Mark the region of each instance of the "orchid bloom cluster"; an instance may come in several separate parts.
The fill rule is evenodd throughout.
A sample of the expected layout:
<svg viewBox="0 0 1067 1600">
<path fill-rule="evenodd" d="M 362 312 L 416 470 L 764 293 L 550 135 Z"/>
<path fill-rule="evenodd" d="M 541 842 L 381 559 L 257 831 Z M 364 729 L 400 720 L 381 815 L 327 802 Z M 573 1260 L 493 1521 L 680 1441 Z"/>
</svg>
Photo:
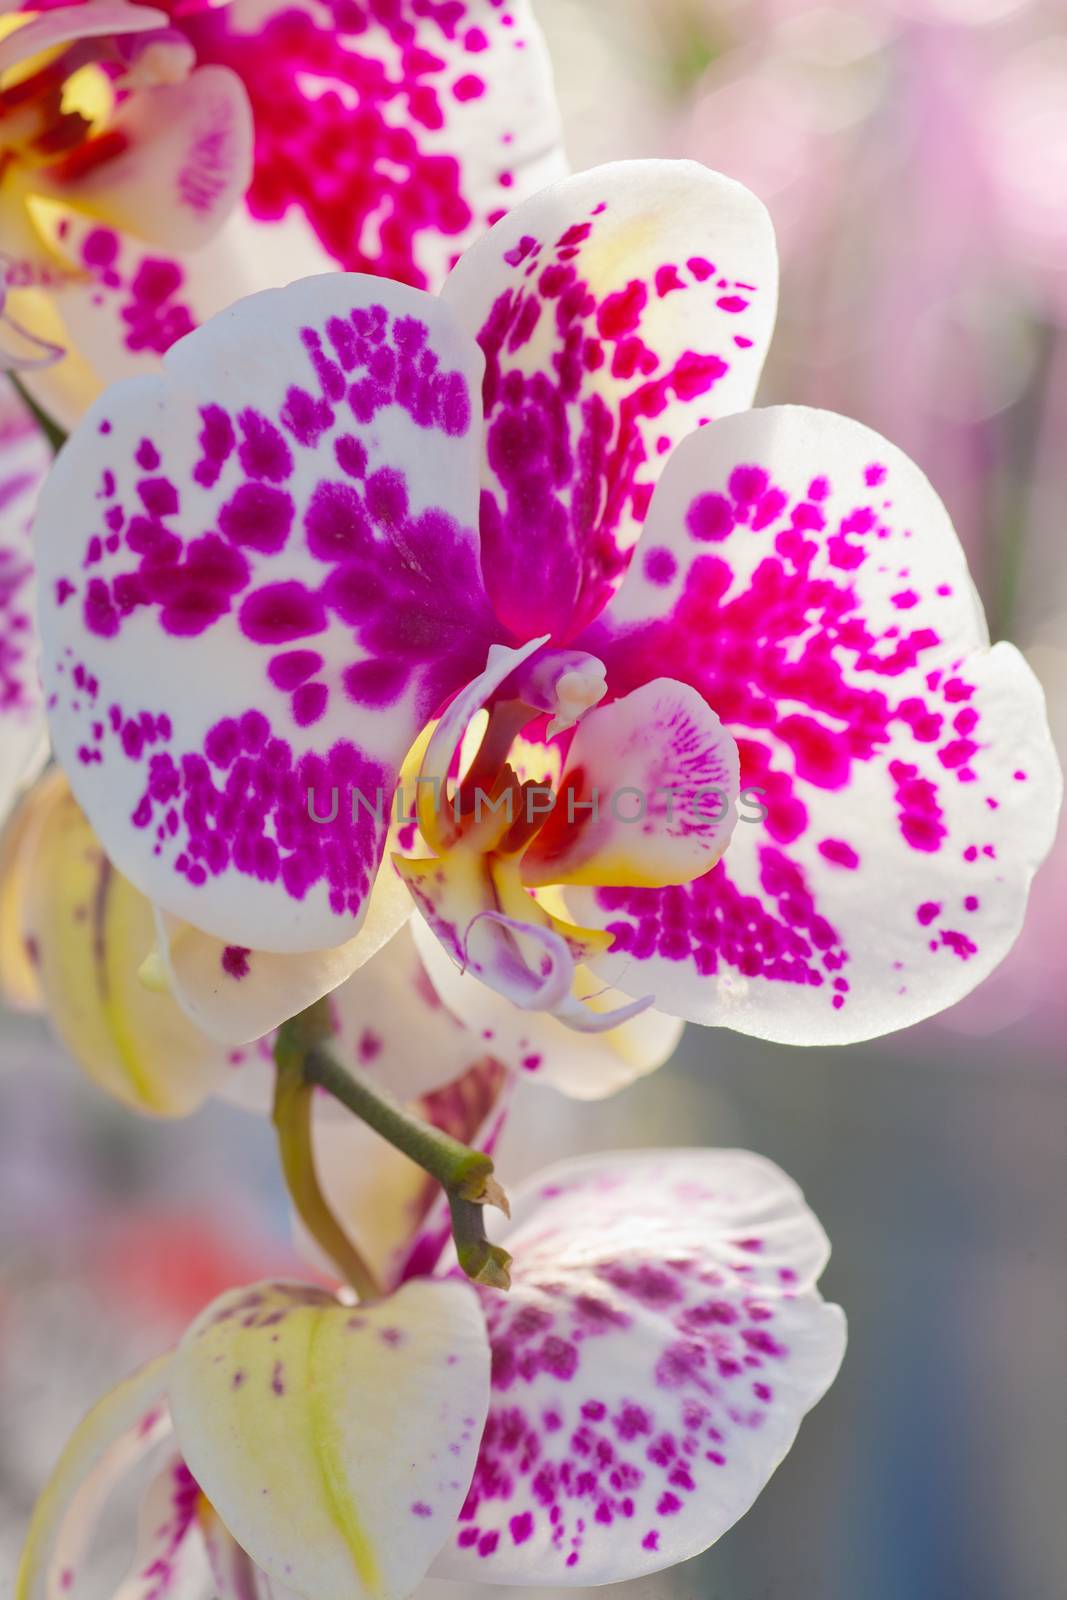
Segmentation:
<svg viewBox="0 0 1067 1600">
<path fill-rule="evenodd" d="M 1039 685 L 1012 646 L 992 647 L 948 515 L 916 466 L 866 427 L 803 407 L 750 410 L 775 318 L 778 268 L 769 217 L 746 189 L 691 162 L 635 162 L 563 178 L 543 54 L 528 7 L 510 0 L 153 8 L 88 0 L 21 17 L 0 42 L 0 215 L 13 315 L 58 358 L 21 373 L 41 407 L 74 430 L 53 465 L 21 420 L 2 433 L 0 593 L 5 806 L 27 785 L 0 842 L 0 984 L 13 1005 L 44 1010 L 90 1077 L 137 1110 L 182 1116 L 216 1090 L 271 1110 L 302 1243 L 336 1288 L 273 1281 L 223 1295 L 166 1355 L 102 1401 L 77 1431 L 34 1515 L 16 1600 L 80 1600 L 101 1500 L 134 1467 L 147 1483 L 138 1554 L 115 1600 L 405 1600 L 429 1573 L 469 1581 L 589 1585 L 650 1573 L 707 1549 L 753 1502 L 840 1365 L 844 1319 L 816 1291 L 828 1245 L 794 1185 L 758 1156 L 710 1149 L 589 1157 L 542 1172 L 509 1203 L 491 1154 L 514 1099 L 537 1084 L 595 1100 L 667 1061 L 687 1020 L 796 1044 L 851 1043 L 917 1022 L 967 993 L 1009 949 L 1054 825 L 1060 790 Z"/>
</svg>

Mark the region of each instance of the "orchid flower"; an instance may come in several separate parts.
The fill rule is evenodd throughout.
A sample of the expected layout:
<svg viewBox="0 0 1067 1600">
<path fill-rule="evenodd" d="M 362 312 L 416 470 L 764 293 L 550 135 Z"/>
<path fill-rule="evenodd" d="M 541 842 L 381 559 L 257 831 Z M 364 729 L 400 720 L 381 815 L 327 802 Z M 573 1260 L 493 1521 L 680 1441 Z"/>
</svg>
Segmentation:
<svg viewBox="0 0 1067 1600">
<path fill-rule="evenodd" d="M 359 275 L 318 277 L 238 303 L 168 353 L 161 374 L 118 385 L 99 401 L 56 461 L 37 518 L 43 672 L 55 751 L 110 860 L 156 907 L 161 953 L 175 997 L 200 1024 L 235 1045 L 261 1035 L 357 969 L 410 914 L 396 902 L 397 871 L 418 903 L 415 940 L 440 998 L 487 1041 L 615 1028 L 653 1001 L 662 1013 L 786 1042 L 852 1042 L 910 1024 L 956 1001 L 993 968 L 1018 933 L 1030 879 L 1052 837 L 1060 785 L 1037 682 L 1012 646 L 992 647 L 946 511 L 919 470 L 875 433 L 836 415 L 793 407 L 748 411 L 775 313 L 775 254 L 769 218 L 748 191 L 693 164 L 609 166 L 563 182 L 516 209 L 460 260 L 439 297 Z M 416 752 L 415 826 L 391 801 Z"/>
<path fill-rule="evenodd" d="M 829 1252 L 824 1234 L 794 1185 L 770 1163 L 738 1151 L 666 1151 L 579 1159 L 542 1172 L 519 1196 L 506 1240 L 516 1259 L 515 1285 L 507 1298 L 442 1274 L 412 1278 L 383 1298 L 358 1305 L 302 1283 L 270 1282 L 224 1295 L 201 1313 L 172 1356 L 157 1361 L 100 1403 L 76 1432 L 34 1515 L 15 1600 L 78 1600 L 87 1570 L 86 1548 L 98 1509 L 116 1480 L 163 1450 L 147 1494 L 135 1567 L 115 1597 L 270 1597 L 274 1600 L 404 1600 L 429 1572 L 461 1581 L 563 1585 L 613 1582 L 660 1570 L 706 1549 L 746 1511 L 793 1442 L 801 1419 L 831 1384 L 844 1351 L 844 1319 L 814 1287 Z"/>
<path fill-rule="evenodd" d="M 246 0 L 158 7 L 129 0 L 80 0 L 42 10 L 9 8 L 0 42 L 0 250 L 19 333 L 67 351 L 63 360 L 27 380 L 46 409 L 68 427 L 105 384 L 122 375 L 153 370 L 174 340 L 242 294 L 339 266 L 435 287 L 459 251 L 514 201 L 562 173 L 563 157 L 546 53 L 527 0 L 455 0 L 431 7 L 414 0 L 303 0 L 263 6 Z"/>
<path fill-rule="evenodd" d="M 4 822 L 19 790 L 43 760 L 47 745 L 43 700 L 38 684 L 33 595 L 33 569 L 30 532 L 37 496 L 50 460 L 47 446 L 5 379 L 0 379 L 0 530 L 0 827 Z"/>
<path fill-rule="evenodd" d="M 73 797 L 61 769 L 52 769 L 31 789 L 0 842 L 0 997 L 16 1010 L 44 1012 L 68 1052 L 94 1083 L 132 1109 L 158 1117 L 185 1116 L 214 1093 L 255 1112 L 267 1112 L 273 1100 L 275 1031 L 236 1046 L 221 1041 L 181 1010 L 152 958 L 157 933 L 151 905 L 111 863 Z M 337 1054 L 403 1101 L 422 1102 L 491 1059 L 495 1070 L 532 1078 L 580 1098 L 604 1097 L 666 1062 L 678 1042 L 682 1024 L 647 1011 L 610 1031 L 586 1037 L 560 1027 L 543 1028 L 542 1054 L 533 1055 L 524 1028 L 471 1029 L 443 1002 L 420 956 L 410 926 L 402 925 L 371 961 L 356 970 L 330 994 L 330 1017 Z M 270 981 L 277 1013 L 299 1009 L 306 996 L 287 986 L 286 962 L 277 958 Z M 231 950 L 228 968 L 239 973 L 244 956 Z"/>
</svg>

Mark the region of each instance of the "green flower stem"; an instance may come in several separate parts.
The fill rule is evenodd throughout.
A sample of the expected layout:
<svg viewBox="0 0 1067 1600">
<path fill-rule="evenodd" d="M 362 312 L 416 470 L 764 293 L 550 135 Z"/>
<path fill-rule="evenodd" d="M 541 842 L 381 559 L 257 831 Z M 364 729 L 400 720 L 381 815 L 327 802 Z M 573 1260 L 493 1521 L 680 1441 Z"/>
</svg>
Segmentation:
<svg viewBox="0 0 1067 1600">
<path fill-rule="evenodd" d="M 382 1290 L 375 1277 L 331 1210 L 322 1192 L 315 1166 L 311 1135 L 311 1115 L 315 1089 L 301 1075 L 279 1065 L 276 1082 L 273 1115 L 283 1173 L 293 1205 L 310 1234 L 334 1264 L 340 1276 L 354 1288 L 361 1302 L 381 1297 Z"/>
<path fill-rule="evenodd" d="M 340 1063 L 327 1045 L 319 1044 L 310 1051 L 304 1068 L 307 1080 L 319 1085 L 439 1182 L 448 1193 L 473 1202 L 486 1198 L 487 1183 L 493 1172 L 492 1158 L 472 1149 L 416 1117 L 357 1070 Z"/>
<path fill-rule="evenodd" d="M 510 1256 L 501 1248 L 490 1243 L 485 1233 L 483 1208 L 491 1203 L 508 1213 L 507 1197 L 495 1178 L 492 1159 L 420 1119 L 353 1066 L 339 1060 L 333 1050 L 328 1008 L 322 1001 L 282 1026 L 274 1054 L 278 1065 L 278 1094 L 293 1093 L 293 1083 L 308 1092 L 317 1087 L 327 1092 L 440 1184 L 449 1201 L 457 1253 L 464 1271 L 475 1281 L 507 1289 Z M 315 1236 L 322 1242 L 324 1200 L 316 1209 Z M 297 1175 L 307 1179 L 304 1166 Z"/>
</svg>

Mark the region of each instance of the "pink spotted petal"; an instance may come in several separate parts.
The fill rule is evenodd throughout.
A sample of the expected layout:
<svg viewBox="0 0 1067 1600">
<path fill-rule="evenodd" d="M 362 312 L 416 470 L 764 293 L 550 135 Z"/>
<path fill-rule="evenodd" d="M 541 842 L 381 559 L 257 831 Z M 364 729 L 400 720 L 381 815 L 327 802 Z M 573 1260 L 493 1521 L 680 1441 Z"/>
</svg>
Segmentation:
<svg viewBox="0 0 1067 1600">
<path fill-rule="evenodd" d="M 607 706 L 598 707 L 583 719 L 569 748 L 557 807 L 523 859 L 523 877 L 526 884 L 662 885 L 682 883 L 704 875 L 725 851 L 735 825 L 739 766 L 736 744 L 702 696 L 688 685 L 658 678 Z"/>
<path fill-rule="evenodd" d="M 977 985 L 1007 953 L 1022 923 L 1030 880 L 1052 842 L 1061 785 L 1039 686 L 1020 654 L 1006 643 L 989 648 L 984 619 L 948 516 L 925 477 L 900 452 L 863 426 L 828 413 L 782 407 L 727 419 L 684 445 L 668 469 L 627 582 L 588 645 L 606 660 L 614 693 L 662 672 L 697 687 L 737 742 L 741 758 L 741 819 L 721 865 L 685 889 L 568 891 L 573 915 L 614 933 L 615 947 L 595 968 L 626 992 L 654 991 L 660 1006 L 681 1016 L 788 1043 L 849 1043 L 904 1027 L 953 1003 Z"/>
<path fill-rule="evenodd" d="M 228 944 L 282 954 L 345 944 L 359 929 L 382 852 L 400 762 L 436 706 L 483 667 L 492 629 L 481 597 L 474 529 L 478 353 L 441 303 L 398 285 L 336 274 L 250 298 L 224 313 L 169 354 L 162 375 L 119 385 L 97 404 L 61 455 L 42 499 L 37 525 L 43 667 L 55 748 L 110 858 L 156 905 Z"/>
<path fill-rule="evenodd" d="M 777 274 L 772 227 L 763 206 L 741 186 L 691 163 L 631 162 L 594 170 L 552 187 L 514 211 L 460 261 L 443 291 L 485 350 L 487 439 L 482 517 L 483 567 L 497 613 L 519 639 L 550 631 L 561 640 L 598 613 L 624 573 L 667 450 L 703 421 L 750 405 L 773 325 Z"/>
<path fill-rule="evenodd" d="M 28 271 L 54 270 L 57 248 L 80 274 L 51 305 L 17 303 L 18 316 L 70 352 L 53 370 L 33 377 L 34 396 L 69 430 L 107 382 L 157 368 L 159 356 L 183 335 L 242 296 L 338 266 L 436 288 L 460 253 L 510 206 L 563 175 L 565 165 L 547 55 L 528 0 L 458 0 L 432 10 L 408 0 L 385 7 L 344 0 L 321 6 L 237 2 L 223 7 L 182 6 L 176 19 L 203 66 L 235 72 L 251 102 L 257 136 L 251 189 L 210 242 L 177 256 L 151 228 L 167 220 L 156 204 L 130 224 L 147 245 L 67 209 L 52 223 L 62 231 L 41 264 L 37 239 L 23 241 Z"/>
<path fill-rule="evenodd" d="M 165 251 L 196 249 L 216 233 L 246 189 L 251 168 L 253 128 L 247 98 L 238 76 L 222 67 L 206 66 L 194 71 L 185 82 L 165 85 L 133 94 L 120 105 L 103 138 L 119 146 L 118 153 L 96 163 L 63 159 L 46 169 L 35 182 L 38 191 L 105 218 L 112 227 L 148 239 Z"/>
<path fill-rule="evenodd" d="M 34 334 L 66 349 L 65 359 L 43 372 L 30 373 L 26 382 L 38 403 L 67 431 L 74 429 L 104 387 L 121 379 L 158 372 L 160 357 L 182 337 L 241 298 L 273 284 L 283 285 L 303 276 L 316 265 L 291 239 L 272 236 L 266 249 L 261 232 L 240 208 L 232 213 L 215 236 L 190 253 L 177 255 L 79 214 L 68 206 L 60 210 L 49 233 L 51 249 L 60 251 L 78 275 L 48 300 L 31 290 L 12 293 L 11 308 Z"/>
<path fill-rule="evenodd" d="M 825 1236 L 794 1185 L 772 1164 L 744 1152 L 693 1150 L 590 1157 L 552 1167 L 513 1199 L 513 1223 L 502 1236 L 515 1261 L 510 1295 L 483 1295 L 494 1359 L 492 1398 L 477 1469 L 450 1549 L 437 1565 L 441 1575 L 471 1582 L 588 1585 L 627 1580 L 683 1561 L 707 1548 L 748 1509 L 794 1441 L 800 1421 L 831 1384 L 843 1355 L 846 1328 L 839 1308 L 824 1304 L 814 1285 L 828 1252 Z"/>
<path fill-rule="evenodd" d="M 459 971 L 422 917 L 412 920 L 411 933 L 434 989 L 450 1014 L 462 1020 L 473 1037 L 518 1075 L 583 1101 L 609 1096 L 665 1063 L 677 1047 L 684 1025 L 678 1020 L 647 1008 L 602 1032 L 579 1032 L 552 1014 L 524 1011 L 472 974 Z M 587 1008 L 610 1013 L 626 1006 L 627 996 L 603 987 L 590 974 L 584 977 L 583 992 L 597 997 L 586 1001 Z"/>
<path fill-rule="evenodd" d="M 30 529 L 38 495 L 50 462 L 47 444 L 5 379 L 0 394 L 0 826 L 6 818 L 20 787 L 31 778 L 45 756 L 46 740 L 41 693 L 38 686 L 37 653 L 33 615 L 33 566 L 31 556 Z"/>
<path fill-rule="evenodd" d="M 224 64 L 242 79 L 251 100 L 256 128 L 256 163 L 246 208 L 259 225 L 261 262 L 266 271 L 276 235 L 295 239 L 305 254 L 302 273 L 333 268 L 371 272 L 424 287 L 437 287 L 460 252 L 510 206 L 566 171 L 547 55 L 529 0 L 462 0 L 432 7 L 409 0 L 382 5 L 361 0 L 331 0 L 325 5 L 236 1 L 182 20 L 200 61 Z"/>
</svg>

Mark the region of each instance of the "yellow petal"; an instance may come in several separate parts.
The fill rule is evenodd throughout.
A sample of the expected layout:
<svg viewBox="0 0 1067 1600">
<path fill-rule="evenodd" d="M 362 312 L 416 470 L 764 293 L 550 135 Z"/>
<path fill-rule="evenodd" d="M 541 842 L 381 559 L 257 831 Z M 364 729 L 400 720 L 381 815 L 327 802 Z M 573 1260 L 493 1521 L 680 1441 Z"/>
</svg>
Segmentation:
<svg viewBox="0 0 1067 1600">
<path fill-rule="evenodd" d="M 22 1011 L 38 1011 L 44 1007 L 44 999 L 37 970 L 36 953 L 32 944 L 27 945 L 22 915 L 36 843 L 57 777 L 51 774 L 23 800 L 0 838 L 0 996 L 9 1008 Z"/>
<path fill-rule="evenodd" d="M 139 981 L 139 969 L 153 946 L 155 930 L 151 906 L 109 862 L 60 772 L 50 772 L 29 800 L 37 815 L 7 896 L 18 903 L 3 908 L 4 948 L 14 947 L 19 929 L 23 946 L 35 954 L 37 983 L 52 1024 L 69 1051 L 94 1082 L 134 1109 L 162 1116 L 183 1116 L 197 1107 L 227 1073 L 226 1050 L 193 1027 L 168 993 L 154 992 Z"/>
</svg>

